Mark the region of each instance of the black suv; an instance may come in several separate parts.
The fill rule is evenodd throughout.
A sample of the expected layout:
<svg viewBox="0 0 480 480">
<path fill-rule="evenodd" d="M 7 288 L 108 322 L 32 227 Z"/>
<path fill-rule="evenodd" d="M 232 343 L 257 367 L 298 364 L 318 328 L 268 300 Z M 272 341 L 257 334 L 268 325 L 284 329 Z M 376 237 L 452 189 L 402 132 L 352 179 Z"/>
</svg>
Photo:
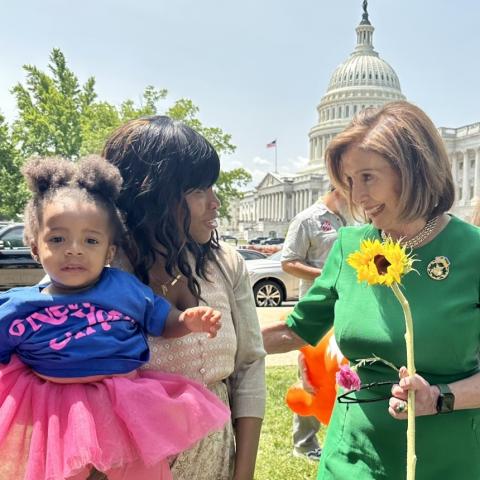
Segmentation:
<svg viewBox="0 0 480 480">
<path fill-rule="evenodd" d="M 263 236 L 259 236 L 250 240 L 249 243 L 250 244 L 254 245 L 255 244 L 260 244 L 264 239 L 265 241 L 268 237 Z"/>
<path fill-rule="evenodd" d="M 19 286 L 26 286 L 35 284 L 42 279 L 45 274 L 41 266 L 32 259 L 29 247 L 25 246 L 23 239 L 24 224 L 14 223 L 5 225 L 0 228 L 0 291 Z"/>
<path fill-rule="evenodd" d="M 274 237 L 276 238 L 271 237 L 261 241 L 261 245 L 279 245 L 284 243 L 285 239 L 286 238 L 280 237 Z"/>
</svg>

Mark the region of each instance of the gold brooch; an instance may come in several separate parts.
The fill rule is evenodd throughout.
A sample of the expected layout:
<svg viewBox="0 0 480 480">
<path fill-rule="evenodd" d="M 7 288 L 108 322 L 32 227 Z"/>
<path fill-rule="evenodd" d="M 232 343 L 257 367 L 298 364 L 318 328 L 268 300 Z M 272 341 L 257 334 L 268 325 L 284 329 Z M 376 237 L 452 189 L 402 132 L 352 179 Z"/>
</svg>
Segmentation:
<svg viewBox="0 0 480 480">
<path fill-rule="evenodd" d="M 434 280 L 443 280 L 448 277 L 449 272 L 450 262 L 447 257 L 443 256 L 437 256 L 428 264 L 427 268 L 427 272 L 430 277 Z"/>
</svg>

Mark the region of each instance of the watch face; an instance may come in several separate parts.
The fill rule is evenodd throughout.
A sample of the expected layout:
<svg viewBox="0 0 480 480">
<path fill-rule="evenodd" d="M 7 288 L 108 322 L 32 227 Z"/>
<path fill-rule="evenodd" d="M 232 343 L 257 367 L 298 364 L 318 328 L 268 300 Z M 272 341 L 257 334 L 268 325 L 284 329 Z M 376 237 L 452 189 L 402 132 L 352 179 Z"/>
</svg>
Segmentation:
<svg viewBox="0 0 480 480">
<path fill-rule="evenodd" d="M 453 394 L 451 393 L 445 393 L 440 395 L 439 400 L 439 410 L 438 408 L 439 413 L 449 413 L 453 411 L 455 398 Z"/>
</svg>

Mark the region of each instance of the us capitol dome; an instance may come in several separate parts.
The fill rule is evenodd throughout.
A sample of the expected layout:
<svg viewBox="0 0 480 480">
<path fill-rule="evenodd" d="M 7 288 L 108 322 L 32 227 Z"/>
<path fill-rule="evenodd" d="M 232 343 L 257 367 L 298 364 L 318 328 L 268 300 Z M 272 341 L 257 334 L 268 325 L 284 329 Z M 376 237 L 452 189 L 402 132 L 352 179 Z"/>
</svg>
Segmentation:
<svg viewBox="0 0 480 480">
<path fill-rule="evenodd" d="M 357 37 L 356 47 L 347 60 L 338 66 L 331 77 L 327 90 L 317 107 L 318 123 L 309 131 L 310 150 L 308 166 L 304 172 L 324 171 L 323 157 L 327 146 L 331 139 L 345 128 L 353 116 L 359 111 L 370 106 L 376 107 L 392 101 L 405 100 L 405 96 L 402 94 L 399 79 L 393 68 L 373 49 L 373 35 L 374 29 L 369 20 L 366 0 L 363 4 L 363 14 L 361 22 L 356 29 Z"/>
<path fill-rule="evenodd" d="M 309 130 L 309 162 L 303 170 L 294 174 L 283 175 L 276 172 L 268 173 L 254 190 L 244 193 L 244 197 L 233 204 L 231 211 L 232 219 L 226 230 L 240 235 L 247 239 L 257 235 L 284 236 L 293 217 L 319 199 L 328 189 L 329 181 L 324 161 L 325 150 L 332 139 L 345 128 L 356 113 L 367 107 L 379 107 L 391 101 L 405 100 L 396 71 L 374 50 L 373 43 L 374 28 L 370 22 L 367 9 L 367 1 L 363 0 L 363 14 L 360 23 L 356 28 L 357 41 L 354 50 L 347 59 L 336 68 L 330 79 L 327 90 L 317 106 L 318 123 Z M 480 201 L 480 122 L 456 128 L 439 128 L 440 134 L 444 140 L 451 163 L 456 195 L 456 200 L 451 212 L 468 219 L 477 200 Z"/>
</svg>

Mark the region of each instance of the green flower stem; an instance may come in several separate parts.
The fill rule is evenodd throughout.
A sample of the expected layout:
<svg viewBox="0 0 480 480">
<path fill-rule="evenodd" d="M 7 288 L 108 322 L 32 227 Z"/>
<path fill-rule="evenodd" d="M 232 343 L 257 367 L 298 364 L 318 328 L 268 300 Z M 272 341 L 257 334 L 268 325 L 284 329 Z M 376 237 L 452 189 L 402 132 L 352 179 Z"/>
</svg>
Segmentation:
<svg viewBox="0 0 480 480">
<path fill-rule="evenodd" d="M 404 313 L 406 328 L 405 338 L 407 355 L 407 369 L 410 376 L 414 376 L 416 372 L 414 360 L 414 351 L 413 324 L 412 317 L 408 301 L 401 291 L 398 283 L 394 283 L 390 286 L 401 305 Z M 407 428 L 407 480 L 415 480 L 416 459 L 415 448 L 415 390 L 408 390 Z"/>
</svg>

